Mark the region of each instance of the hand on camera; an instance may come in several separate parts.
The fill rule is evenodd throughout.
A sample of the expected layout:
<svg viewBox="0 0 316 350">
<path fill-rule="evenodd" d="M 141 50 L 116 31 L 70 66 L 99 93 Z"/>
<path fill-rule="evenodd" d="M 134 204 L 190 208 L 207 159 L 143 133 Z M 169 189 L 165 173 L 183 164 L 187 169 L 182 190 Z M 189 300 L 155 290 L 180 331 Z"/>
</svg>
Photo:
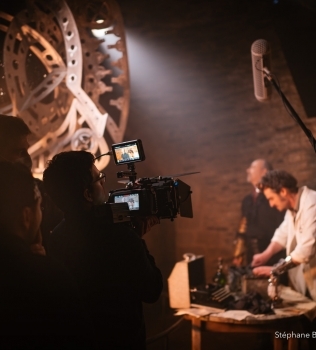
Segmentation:
<svg viewBox="0 0 316 350">
<path fill-rule="evenodd" d="M 136 231 L 140 236 L 141 237 L 145 234 L 150 231 L 152 227 L 160 223 L 160 221 L 158 217 L 156 216 L 148 216 L 144 217 L 136 217 L 134 222 L 134 226 Z"/>
</svg>

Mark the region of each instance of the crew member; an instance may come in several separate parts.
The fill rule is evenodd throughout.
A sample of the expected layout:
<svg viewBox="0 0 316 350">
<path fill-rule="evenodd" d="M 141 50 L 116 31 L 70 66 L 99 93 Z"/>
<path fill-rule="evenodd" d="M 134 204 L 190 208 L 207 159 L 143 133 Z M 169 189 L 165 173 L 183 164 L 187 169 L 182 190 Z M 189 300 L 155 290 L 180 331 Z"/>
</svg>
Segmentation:
<svg viewBox="0 0 316 350">
<path fill-rule="evenodd" d="M 264 195 L 258 190 L 256 186 L 268 170 L 272 170 L 272 165 L 263 159 L 256 159 L 251 163 L 250 167 L 246 170 L 247 174 L 247 180 L 252 186 L 252 192 L 243 199 L 241 208 L 242 216 L 235 243 L 235 247 L 233 264 L 237 266 L 247 265 L 251 263 L 254 254 L 264 251 L 269 244 L 275 230 L 281 223 L 284 218 L 285 211 L 280 212 L 274 208 L 270 207 L 268 202 Z M 281 251 L 271 262 L 272 264 L 285 256 L 285 252 Z"/>
<path fill-rule="evenodd" d="M 11 162 L 21 162 L 31 170 L 32 165 L 32 161 L 28 151 L 29 146 L 28 137 L 31 133 L 30 129 L 28 127 L 21 118 L 12 116 L 0 115 L 0 160 L 5 160 Z"/>
<path fill-rule="evenodd" d="M 31 170 L 32 166 L 32 160 L 28 152 L 29 144 L 28 138 L 30 137 L 31 131 L 22 118 L 12 116 L 0 115 L 0 160 L 4 160 L 15 163 L 21 163 Z M 62 212 L 51 202 L 44 192 L 41 180 L 35 178 L 35 180 L 42 195 L 42 209 L 44 209 L 42 214 L 41 231 L 42 242 L 33 245 L 32 249 L 40 251 L 44 254 L 46 249 L 50 233 L 57 224 L 62 220 L 63 216 Z"/>
<path fill-rule="evenodd" d="M 94 336 L 83 312 L 78 290 L 73 280 L 63 267 L 42 254 L 35 254 L 31 248 L 34 243 L 39 241 L 41 216 L 41 194 L 29 170 L 22 164 L 0 161 L 0 275 L 1 287 L 0 310 L 0 349 L 70 349 L 87 348 L 95 349 Z"/>
<path fill-rule="evenodd" d="M 149 254 L 144 240 L 133 230 L 123 224 L 113 224 L 111 220 L 100 215 L 100 209 L 108 197 L 105 187 L 105 175 L 96 168 L 92 154 L 82 151 L 62 152 L 53 157 L 44 173 L 44 184 L 48 194 L 65 214 L 65 220 L 53 232 L 50 243 L 48 253 L 63 262 L 72 273 L 79 285 L 87 307 L 90 312 L 97 334 L 101 349 L 145 349 L 145 328 L 141 302 L 153 303 L 158 299 L 162 290 L 162 277 L 160 271 L 155 264 L 154 258 Z"/>
</svg>

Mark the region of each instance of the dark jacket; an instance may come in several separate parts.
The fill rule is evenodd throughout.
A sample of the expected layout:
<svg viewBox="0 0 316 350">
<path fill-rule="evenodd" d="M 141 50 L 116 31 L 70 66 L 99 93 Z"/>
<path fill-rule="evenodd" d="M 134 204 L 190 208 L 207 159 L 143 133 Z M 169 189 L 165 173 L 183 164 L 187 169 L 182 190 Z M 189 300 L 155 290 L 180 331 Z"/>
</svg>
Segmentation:
<svg viewBox="0 0 316 350">
<path fill-rule="evenodd" d="M 49 253 L 64 263 L 75 278 L 80 288 L 87 307 L 90 312 L 98 337 L 101 349 L 145 349 L 145 328 L 142 309 L 142 302 L 152 303 L 158 299 L 162 290 L 162 277 L 160 271 L 156 266 L 154 259 L 148 252 L 145 242 L 131 229 L 123 224 L 112 224 L 103 218 L 95 217 L 92 213 L 79 215 L 66 217 L 65 221 L 54 230 L 50 240 Z"/>
<path fill-rule="evenodd" d="M 48 245 L 50 235 L 54 228 L 63 220 L 64 216 L 60 209 L 54 204 L 49 196 L 45 193 L 45 189 L 42 181 L 36 178 L 34 178 L 40 191 L 42 196 L 42 204 L 41 202 L 42 212 L 41 230 L 42 238 L 42 244 L 47 251 Z"/>
<path fill-rule="evenodd" d="M 45 256 L 32 254 L 27 244 L 20 238 L 4 232 L 0 232 L 0 314 L 0 349 L 7 349 L 79 349 L 90 348 L 95 349 L 95 343 L 94 334 L 91 333 L 92 327 L 83 311 L 82 302 L 79 297 L 79 291 L 69 273 L 58 263 Z"/>
</svg>

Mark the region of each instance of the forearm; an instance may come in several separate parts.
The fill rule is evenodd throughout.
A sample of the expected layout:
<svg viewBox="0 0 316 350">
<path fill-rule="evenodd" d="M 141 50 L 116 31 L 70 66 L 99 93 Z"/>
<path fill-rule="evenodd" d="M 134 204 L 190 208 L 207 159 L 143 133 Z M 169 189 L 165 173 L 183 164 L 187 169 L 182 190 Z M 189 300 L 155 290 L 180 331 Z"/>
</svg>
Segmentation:
<svg viewBox="0 0 316 350">
<path fill-rule="evenodd" d="M 275 241 L 271 241 L 271 242 L 264 252 L 261 254 L 264 254 L 268 261 L 272 256 L 273 256 L 284 248 L 281 244 Z"/>
<path fill-rule="evenodd" d="M 268 247 L 267 246 L 266 250 L 261 253 L 253 255 L 253 259 L 251 264 L 253 267 L 265 265 L 268 260 L 274 255 L 283 249 L 283 247 L 280 243 L 273 241 L 272 241 Z"/>
</svg>

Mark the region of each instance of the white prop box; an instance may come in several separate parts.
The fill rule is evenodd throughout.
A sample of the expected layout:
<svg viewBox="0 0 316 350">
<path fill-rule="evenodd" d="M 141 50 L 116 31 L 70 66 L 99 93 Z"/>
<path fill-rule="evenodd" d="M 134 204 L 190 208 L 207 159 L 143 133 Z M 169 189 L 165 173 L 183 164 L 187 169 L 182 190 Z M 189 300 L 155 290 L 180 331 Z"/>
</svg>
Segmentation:
<svg viewBox="0 0 316 350">
<path fill-rule="evenodd" d="M 184 260 L 176 263 L 168 279 L 169 303 L 171 308 L 189 308 L 191 304 L 190 295 L 190 289 L 199 286 L 205 286 L 205 273 L 204 256 L 199 255 L 199 256 L 189 253 L 183 254 Z"/>
</svg>

